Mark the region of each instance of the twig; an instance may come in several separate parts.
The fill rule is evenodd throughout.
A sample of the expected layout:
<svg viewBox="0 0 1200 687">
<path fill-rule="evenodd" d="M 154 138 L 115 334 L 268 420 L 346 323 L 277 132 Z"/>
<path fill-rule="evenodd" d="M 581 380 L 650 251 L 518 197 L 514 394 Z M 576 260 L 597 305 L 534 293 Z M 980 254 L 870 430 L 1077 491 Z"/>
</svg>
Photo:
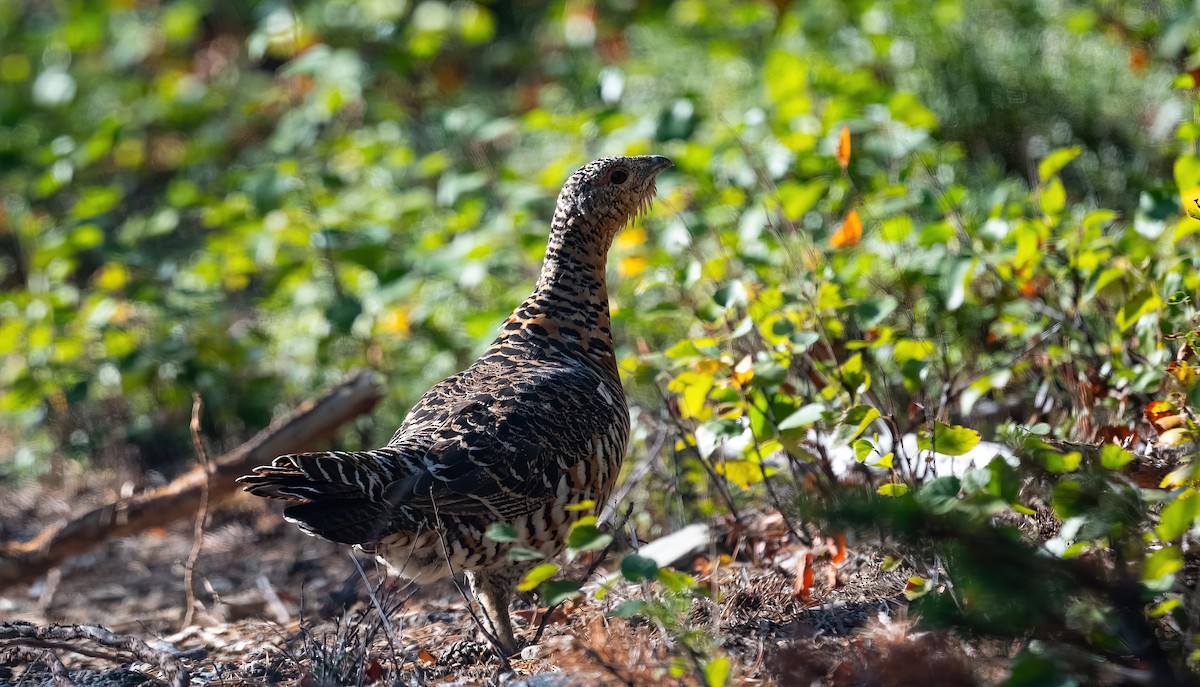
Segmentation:
<svg viewBox="0 0 1200 687">
<path fill-rule="evenodd" d="M 0 649 L 0 664 L 11 662 L 21 661 L 30 665 L 38 663 L 44 664 L 49 668 L 55 687 L 75 687 L 64 664 L 51 650 L 38 650 L 33 648 L 20 646 L 10 646 Z"/>
<path fill-rule="evenodd" d="M 201 485 L 200 496 L 200 504 L 194 521 L 192 546 L 184 570 L 184 583 L 186 599 L 186 609 L 180 630 L 191 625 L 197 602 L 194 589 L 194 568 L 202 550 L 204 527 L 208 514 L 210 496 L 212 471 L 210 461 L 200 433 L 200 421 L 203 410 L 203 401 L 199 393 L 193 391 L 193 404 L 190 425 L 190 431 L 193 445 L 206 478 Z"/>
<path fill-rule="evenodd" d="M 93 648 L 86 645 L 76 646 L 71 642 L 86 641 L 127 654 L 140 661 L 157 664 L 172 687 L 188 687 L 190 680 L 189 673 L 171 652 L 154 649 L 141 640 L 133 637 L 116 634 L 102 627 L 91 625 L 60 625 L 40 626 L 29 623 L 0 623 L 0 653 L 18 647 L 38 646 L 43 647 L 52 646 L 84 655 L 104 657 Z"/>
</svg>

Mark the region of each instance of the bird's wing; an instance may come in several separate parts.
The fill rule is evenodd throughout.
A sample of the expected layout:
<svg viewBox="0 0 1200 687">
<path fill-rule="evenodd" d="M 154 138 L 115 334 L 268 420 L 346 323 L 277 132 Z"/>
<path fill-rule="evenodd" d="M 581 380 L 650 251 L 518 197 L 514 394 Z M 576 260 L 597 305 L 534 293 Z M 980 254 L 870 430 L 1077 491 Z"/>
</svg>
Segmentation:
<svg viewBox="0 0 1200 687">
<path fill-rule="evenodd" d="M 625 413 L 624 404 L 614 404 L 610 390 L 600 391 L 601 379 L 589 370 L 564 367 L 538 370 L 537 375 L 499 377 L 501 382 L 476 391 L 443 414 L 441 424 L 430 432 L 425 468 L 395 482 L 387 489 L 387 498 L 399 512 L 417 516 L 481 516 L 507 521 L 533 511 L 553 496 L 565 471 L 589 457 L 602 437 L 611 434 L 617 413 Z"/>
</svg>

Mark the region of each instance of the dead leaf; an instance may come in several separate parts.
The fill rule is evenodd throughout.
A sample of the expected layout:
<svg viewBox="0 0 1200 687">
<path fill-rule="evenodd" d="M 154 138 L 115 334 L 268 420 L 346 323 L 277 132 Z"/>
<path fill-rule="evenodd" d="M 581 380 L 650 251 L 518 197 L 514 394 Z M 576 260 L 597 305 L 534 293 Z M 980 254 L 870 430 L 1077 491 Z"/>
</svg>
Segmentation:
<svg viewBox="0 0 1200 687">
<path fill-rule="evenodd" d="M 368 665 L 364 671 L 364 675 L 369 683 L 374 683 L 379 681 L 384 675 L 384 670 L 378 658 L 374 658 Z"/>
<path fill-rule="evenodd" d="M 432 667 L 437 665 L 437 660 L 426 648 L 422 647 L 419 651 L 417 657 L 420 662 L 427 666 Z"/>
</svg>

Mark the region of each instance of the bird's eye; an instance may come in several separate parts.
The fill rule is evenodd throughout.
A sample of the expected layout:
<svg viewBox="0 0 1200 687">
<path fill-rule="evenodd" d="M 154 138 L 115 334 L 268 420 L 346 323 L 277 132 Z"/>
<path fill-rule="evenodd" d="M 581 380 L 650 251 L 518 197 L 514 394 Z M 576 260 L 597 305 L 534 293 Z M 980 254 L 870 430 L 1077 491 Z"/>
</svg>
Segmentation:
<svg viewBox="0 0 1200 687">
<path fill-rule="evenodd" d="M 628 173 L 623 170 L 619 169 L 612 172 L 610 176 L 610 180 L 613 185 L 622 185 L 628 178 Z"/>
</svg>

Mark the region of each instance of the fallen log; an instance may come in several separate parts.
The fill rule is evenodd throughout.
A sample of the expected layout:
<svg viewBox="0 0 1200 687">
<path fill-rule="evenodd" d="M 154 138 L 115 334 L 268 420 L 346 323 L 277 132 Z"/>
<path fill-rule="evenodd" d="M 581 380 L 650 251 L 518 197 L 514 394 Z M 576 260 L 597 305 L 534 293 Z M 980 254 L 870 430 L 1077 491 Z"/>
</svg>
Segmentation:
<svg viewBox="0 0 1200 687">
<path fill-rule="evenodd" d="M 382 389 L 370 372 L 360 371 L 352 374 L 323 396 L 306 402 L 242 445 L 211 462 L 212 475 L 207 475 L 204 466 L 199 466 L 159 488 L 104 504 L 75 517 L 48 527 L 29 541 L 0 543 L 0 589 L 33 581 L 65 560 L 111 538 L 130 535 L 152 527 L 165 525 L 195 515 L 200 505 L 207 479 L 210 503 L 216 503 L 238 491 L 236 478 L 282 454 L 313 449 L 315 445 L 333 435 L 341 426 L 372 409 L 382 396 Z"/>
</svg>

